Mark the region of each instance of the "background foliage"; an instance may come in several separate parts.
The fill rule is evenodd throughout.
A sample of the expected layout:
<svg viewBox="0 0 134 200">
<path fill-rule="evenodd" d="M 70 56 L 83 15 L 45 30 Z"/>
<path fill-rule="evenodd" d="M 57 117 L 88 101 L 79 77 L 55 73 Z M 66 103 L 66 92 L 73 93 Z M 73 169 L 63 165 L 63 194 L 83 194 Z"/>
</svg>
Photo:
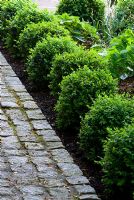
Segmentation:
<svg viewBox="0 0 134 200">
<path fill-rule="evenodd" d="M 97 24 L 102 23 L 102 22 L 104 18 L 104 11 L 105 5 L 103 1 L 99 0 L 61 0 L 59 5 L 58 7 L 58 11 L 56 11 L 60 14 L 64 13 L 68 13 L 69 15 L 78 16 L 79 16 L 81 20 L 84 19 L 82 20 L 89 21 L 93 26 L 93 24 Z"/>
</svg>

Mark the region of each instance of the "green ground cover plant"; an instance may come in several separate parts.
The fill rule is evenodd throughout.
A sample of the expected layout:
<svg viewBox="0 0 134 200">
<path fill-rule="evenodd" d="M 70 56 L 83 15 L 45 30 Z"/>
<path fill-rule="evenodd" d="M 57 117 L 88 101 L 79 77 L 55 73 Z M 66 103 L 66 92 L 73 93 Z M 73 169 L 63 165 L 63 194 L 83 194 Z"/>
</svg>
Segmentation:
<svg viewBox="0 0 134 200">
<path fill-rule="evenodd" d="M 37 42 L 42 40 L 46 38 L 48 34 L 51 36 L 55 36 L 59 37 L 61 36 L 65 36 L 69 35 L 69 31 L 64 28 L 65 27 L 60 26 L 58 22 L 54 20 L 50 22 L 45 22 L 45 21 L 37 23 L 28 24 L 24 29 L 19 36 L 19 38 L 17 46 L 19 50 L 20 54 L 21 57 L 25 57 L 25 58 L 29 55 L 29 51 L 30 49 L 35 47 Z"/>
<path fill-rule="evenodd" d="M 61 14 L 64 13 L 68 13 L 69 15 L 78 16 L 79 16 L 81 20 L 89 21 L 93 26 L 93 24 L 97 24 L 102 23 L 102 22 L 104 18 L 104 11 L 105 5 L 103 1 L 99 0 L 61 0 L 58 7 L 57 13 Z"/>
<path fill-rule="evenodd" d="M 101 164 L 104 172 L 103 179 L 104 184 L 107 186 L 108 190 L 111 194 L 115 193 L 115 191 L 118 191 L 118 194 L 128 194 L 127 199 L 134 199 L 134 123 L 130 124 L 132 125 L 125 125 L 125 127 L 120 129 L 118 128 L 114 129 L 116 130 L 108 129 L 109 135 L 109 136 L 104 145 L 104 157 L 101 161 Z"/>
<path fill-rule="evenodd" d="M 107 128 L 111 128 L 113 129 L 117 127 L 119 128 L 124 127 L 125 123 L 131 124 L 132 123 L 132 119 L 134 116 L 134 97 L 132 100 L 130 97 L 123 95 L 115 94 L 117 95 L 106 96 L 108 95 L 100 96 L 95 100 L 93 105 L 91 106 L 89 111 L 82 120 L 81 123 L 80 136 L 79 134 L 80 141 L 80 145 L 83 150 L 84 151 L 87 158 L 93 161 L 98 160 L 99 160 L 102 155 L 103 149 L 103 143 L 107 136 L 108 138 L 108 133 Z"/>
<path fill-rule="evenodd" d="M 28 60 L 26 65 L 28 74 L 31 80 L 35 82 L 36 82 L 37 85 L 44 86 L 46 85 L 46 81 L 48 84 L 48 75 L 52 66 L 52 62 L 55 55 L 57 54 L 61 54 L 65 52 L 71 52 L 75 51 L 79 48 L 75 42 L 69 36 L 67 37 L 59 37 L 61 38 L 56 37 L 52 37 L 48 36 L 47 38 L 42 41 L 38 42 L 33 50 L 31 50 L 31 54 L 29 55 Z"/>
<path fill-rule="evenodd" d="M 113 79 L 109 71 L 101 69 L 99 70 L 92 71 L 86 66 L 83 68 L 78 70 L 63 78 L 63 79 L 60 86 L 61 88 L 61 92 L 58 99 L 55 109 L 57 113 L 57 124 L 58 128 L 63 128 L 72 127 L 78 129 L 79 127 L 80 118 L 84 116 L 84 115 L 88 110 L 88 106 L 90 106 L 93 104 L 93 100 L 97 97 L 98 94 L 105 93 L 107 94 L 112 93 L 116 91 L 117 81 Z"/>
<path fill-rule="evenodd" d="M 52 66 L 49 77 L 49 82 L 50 82 L 49 86 L 51 90 L 51 93 L 56 97 L 60 96 L 59 95 L 60 89 L 60 85 L 59 85 L 63 78 L 63 77 L 68 75 L 74 71 L 79 70 L 77 69 L 82 68 L 86 65 L 87 65 L 89 69 L 95 70 L 99 68 L 104 69 L 105 69 L 107 64 L 104 61 L 103 63 L 103 58 L 100 56 L 99 56 L 97 51 L 92 49 L 89 51 L 90 50 L 85 50 L 81 48 L 78 49 L 80 50 L 70 53 L 66 53 L 58 55 L 57 54 L 52 63 Z"/>
</svg>

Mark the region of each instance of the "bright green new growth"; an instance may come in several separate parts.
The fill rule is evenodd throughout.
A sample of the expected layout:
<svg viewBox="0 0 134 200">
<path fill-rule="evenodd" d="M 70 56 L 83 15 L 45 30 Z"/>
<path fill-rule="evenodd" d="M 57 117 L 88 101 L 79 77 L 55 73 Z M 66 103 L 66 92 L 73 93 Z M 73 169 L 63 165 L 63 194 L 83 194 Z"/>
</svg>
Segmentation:
<svg viewBox="0 0 134 200">
<path fill-rule="evenodd" d="M 80 140 L 80 145 L 82 149 L 83 149 L 85 153 L 87 158 L 93 161 L 95 160 L 99 160 L 102 155 L 103 147 L 103 142 L 106 138 L 108 135 L 107 128 L 111 128 L 113 129 L 116 127 L 120 127 L 118 128 L 124 127 L 125 123 L 131 124 L 132 120 L 134 116 L 134 98 L 132 99 L 127 97 L 127 96 L 116 94 L 118 95 L 104 96 L 99 96 L 95 101 L 91 108 L 90 106 L 90 111 L 86 114 L 84 119 L 82 119 L 81 123 L 80 136 L 79 134 Z"/>
<path fill-rule="evenodd" d="M 88 110 L 88 106 L 90 106 L 93 104 L 93 100 L 99 95 L 97 94 L 105 93 L 107 94 L 112 93 L 116 91 L 117 81 L 113 79 L 109 71 L 101 69 L 102 70 L 97 70 L 91 71 L 86 65 L 84 68 L 80 69 L 65 77 L 63 79 L 61 83 L 61 92 L 59 96 L 59 98 L 56 105 L 57 119 L 57 126 L 60 128 L 66 128 L 68 127 L 79 128 L 80 118 L 84 116 L 84 115 Z"/>
</svg>

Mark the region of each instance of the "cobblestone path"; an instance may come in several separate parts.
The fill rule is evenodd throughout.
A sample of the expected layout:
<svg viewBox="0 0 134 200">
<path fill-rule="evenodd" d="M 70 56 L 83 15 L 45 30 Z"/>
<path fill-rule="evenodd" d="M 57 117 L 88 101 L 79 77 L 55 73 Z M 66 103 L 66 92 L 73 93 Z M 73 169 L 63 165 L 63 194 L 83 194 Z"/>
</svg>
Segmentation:
<svg viewBox="0 0 134 200">
<path fill-rule="evenodd" d="M 91 187 L 87 178 L 83 176 L 82 172 L 77 165 L 75 165 L 72 158 L 65 149 L 59 138 L 51 127 L 31 96 L 30 96 L 21 82 L 0 52 L 0 200 L 73 200 L 82 199 L 97 200 L 99 199 L 96 194 L 94 188 Z"/>
</svg>

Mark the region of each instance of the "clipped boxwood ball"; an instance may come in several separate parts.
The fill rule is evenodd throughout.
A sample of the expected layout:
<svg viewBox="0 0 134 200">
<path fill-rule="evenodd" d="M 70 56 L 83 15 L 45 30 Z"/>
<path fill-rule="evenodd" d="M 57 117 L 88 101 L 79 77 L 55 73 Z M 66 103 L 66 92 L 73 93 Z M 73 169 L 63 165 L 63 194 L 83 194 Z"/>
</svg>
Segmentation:
<svg viewBox="0 0 134 200">
<path fill-rule="evenodd" d="M 97 51 L 93 50 L 87 51 L 80 48 L 78 49 L 80 50 L 70 53 L 65 53 L 60 55 L 56 55 L 56 56 L 53 61 L 52 66 L 49 77 L 50 81 L 50 85 L 49 86 L 51 90 L 51 93 L 56 97 L 58 97 L 60 91 L 60 87 L 59 85 L 63 78 L 63 77 L 68 75 L 74 71 L 78 70 L 79 68 L 83 68 L 86 64 L 90 69 L 95 70 L 99 68 L 104 68 L 106 67 L 106 63 L 104 63 L 102 57 L 98 55 Z"/>
<path fill-rule="evenodd" d="M 91 71 L 86 65 L 84 68 L 80 69 L 73 73 L 63 78 L 62 82 L 61 83 L 61 92 L 55 108 L 57 113 L 57 126 L 60 128 L 66 128 L 68 127 L 77 128 L 79 127 L 80 119 L 88 110 L 88 106 L 92 105 L 93 101 L 98 95 L 99 94 L 104 93 L 108 94 L 116 91 L 117 81 L 113 79 L 109 71 L 101 69 L 102 70 Z"/>
<path fill-rule="evenodd" d="M 0 3 L 0 35 L 3 39 L 7 33 L 7 32 L 9 28 L 9 23 L 13 18 L 16 14 L 17 12 L 21 12 L 19 11 L 26 8 L 26 7 L 30 9 L 32 7 L 37 8 L 37 5 L 30 0 L 1 0 Z"/>
<path fill-rule="evenodd" d="M 125 200 L 126 199 L 134 199 L 134 123 L 130 124 L 132 125 L 125 125 L 125 127 L 120 129 L 114 129 L 116 130 L 109 129 L 109 137 L 104 146 L 104 157 L 101 161 L 101 164 L 104 172 L 103 179 L 104 184 L 109 188 L 109 192 L 113 194 L 116 191 L 120 200 L 123 196 Z"/>
<path fill-rule="evenodd" d="M 47 38 L 42 41 L 38 42 L 33 50 L 31 50 L 31 54 L 29 55 L 28 60 L 26 65 L 28 74 L 30 79 L 35 82 L 37 83 L 35 84 L 42 86 L 47 82 L 48 84 L 48 75 L 52 66 L 52 62 L 55 55 L 57 54 L 61 54 L 65 52 L 71 52 L 76 51 L 78 47 L 76 43 L 69 37 L 59 37 L 61 38 L 56 37 L 52 37 L 48 36 Z"/>
<path fill-rule="evenodd" d="M 28 24 L 33 23 L 37 23 L 43 21 L 51 21 L 53 17 L 52 13 L 51 15 L 47 10 L 39 10 L 38 8 L 31 6 L 30 8 L 26 6 L 21 10 L 21 12 L 18 11 L 11 21 L 10 21 L 8 29 L 8 32 L 5 39 L 5 43 L 7 48 L 15 54 L 13 55 L 17 55 L 18 52 L 17 45 L 19 37 L 19 35 L 24 29 Z"/>
<path fill-rule="evenodd" d="M 37 23 L 28 24 L 28 26 L 23 30 L 19 36 L 18 47 L 20 54 L 21 57 L 27 57 L 31 48 L 34 48 L 37 42 L 42 40 L 46 38 L 48 34 L 51 36 L 55 36 L 59 37 L 61 36 L 65 36 L 69 35 L 69 31 L 67 30 L 63 27 L 59 25 L 59 23 L 54 20 L 55 21 L 49 22 L 45 22 L 45 21 Z"/>
<path fill-rule="evenodd" d="M 106 138 L 108 135 L 107 128 L 112 128 L 119 127 L 119 128 L 123 127 L 125 123 L 131 123 L 134 116 L 134 98 L 132 99 L 127 97 L 127 96 L 116 94 L 117 95 L 104 96 L 100 96 L 95 100 L 93 105 L 90 107 L 90 111 L 85 115 L 85 117 L 81 122 L 81 126 L 80 133 L 79 138 L 80 136 L 80 145 L 83 150 L 84 151 L 87 158 L 94 161 L 95 160 L 99 160 L 102 155 L 103 147 L 102 149 L 103 143 L 103 142 Z"/>
</svg>

